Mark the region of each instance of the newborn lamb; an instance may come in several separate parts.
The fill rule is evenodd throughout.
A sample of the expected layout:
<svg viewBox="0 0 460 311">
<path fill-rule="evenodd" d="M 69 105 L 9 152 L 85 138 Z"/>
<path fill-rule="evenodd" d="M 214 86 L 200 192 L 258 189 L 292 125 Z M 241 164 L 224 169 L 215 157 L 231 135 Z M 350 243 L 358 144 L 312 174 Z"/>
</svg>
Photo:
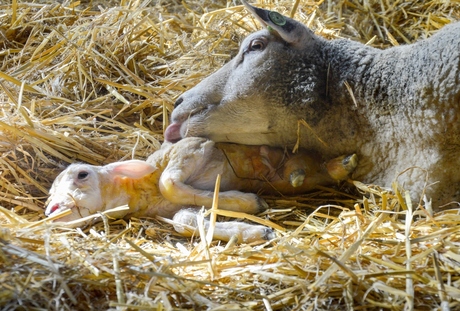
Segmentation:
<svg viewBox="0 0 460 311">
<path fill-rule="evenodd" d="M 128 205 L 130 209 L 111 213 L 110 217 L 150 217 L 159 216 L 171 218 L 177 223 L 174 229 L 185 235 L 191 235 L 183 224 L 196 227 L 196 215 L 187 207 L 211 207 L 216 178 L 221 173 L 219 200 L 220 209 L 256 214 L 266 209 L 267 205 L 257 194 L 288 194 L 303 193 L 312 189 L 317 185 L 328 185 L 347 178 L 357 165 L 357 155 L 337 157 L 324 164 L 317 155 L 303 151 L 296 154 L 287 153 L 281 149 L 264 146 L 246 146 L 230 144 L 218 144 L 203 138 L 186 138 L 175 144 L 166 143 L 146 161 L 133 160 L 113 163 L 103 166 L 96 166 L 85 164 L 73 164 L 60 173 L 52 185 L 45 214 L 49 216 L 71 208 L 72 214 L 60 218 L 61 221 L 72 221 L 102 211 L 112 209 L 119 206 Z M 226 241 L 236 234 L 240 243 L 273 238 L 273 231 L 267 227 L 239 222 L 216 223 L 214 238 Z M 240 192 L 249 191 L 254 193 Z"/>
</svg>

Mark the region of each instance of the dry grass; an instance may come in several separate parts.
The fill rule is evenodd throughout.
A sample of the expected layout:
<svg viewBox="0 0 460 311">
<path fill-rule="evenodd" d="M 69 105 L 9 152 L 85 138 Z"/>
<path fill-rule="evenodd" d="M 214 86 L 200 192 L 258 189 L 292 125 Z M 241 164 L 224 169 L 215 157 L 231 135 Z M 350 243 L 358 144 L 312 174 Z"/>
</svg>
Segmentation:
<svg viewBox="0 0 460 311">
<path fill-rule="evenodd" d="M 236 53 L 240 38 L 258 27 L 242 7 L 221 1 L 195 0 L 188 3 L 123 0 L 106 3 L 49 1 L 21 3 L 0 4 L 0 224 L 0 304 L 4 310 L 296 310 L 371 310 L 378 309 L 455 310 L 460 308 L 460 214 L 457 209 L 430 216 L 428 204 L 408 201 L 404 192 L 388 193 L 378 188 L 358 184 L 361 195 L 351 196 L 328 189 L 302 197 L 266 199 L 273 208 L 260 217 L 269 219 L 285 229 L 275 240 L 247 245 L 213 243 L 207 248 L 199 237 L 190 240 L 177 236 L 168 224 L 154 219 L 111 220 L 103 217 L 104 222 L 80 230 L 53 226 L 43 220 L 43 205 L 53 179 L 68 163 L 79 161 L 100 164 L 131 158 L 144 158 L 158 148 L 175 98 L 227 61 Z M 289 14 L 295 8 L 295 17 L 327 37 L 347 37 L 381 47 L 408 42 L 427 36 L 450 21 L 460 19 L 460 1 L 417 1 L 351 0 L 347 1 L 258 2 L 263 6 Z"/>
</svg>

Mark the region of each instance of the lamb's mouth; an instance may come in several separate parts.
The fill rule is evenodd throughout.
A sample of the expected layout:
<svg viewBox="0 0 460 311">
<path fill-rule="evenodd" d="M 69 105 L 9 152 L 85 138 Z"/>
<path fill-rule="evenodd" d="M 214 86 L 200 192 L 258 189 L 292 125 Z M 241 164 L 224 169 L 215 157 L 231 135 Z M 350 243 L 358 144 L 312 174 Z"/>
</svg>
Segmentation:
<svg viewBox="0 0 460 311">
<path fill-rule="evenodd" d="M 60 202 L 52 204 L 48 204 L 48 206 L 46 210 L 45 211 L 45 216 L 50 217 L 52 217 L 61 213 L 69 210 L 73 213 L 78 213 L 79 217 L 84 217 L 83 213 L 82 215 L 82 210 L 89 210 L 88 208 L 81 206 L 80 206 L 74 201 L 72 202 Z"/>
<path fill-rule="evenodd" d="M 47 212 L 48 208 L 47 209 L 45 212 L 45 214 L 47 217 L 51 217 L 68 210 L 76 210 L 74 209 L 78 207 L 77 206 L 73 204 L 57 203 L 56 203 L 50 208 L 49 212 Z"/>
<path fill-rule="evenodd" d="M 62 211 L 66 209 L 62 207 L 61 204 L 57 203 L 54 203 L 51 208 L 48 207 L 45 212 L 45 214 L 48 218 L 49 217 Z"/>
</svg>

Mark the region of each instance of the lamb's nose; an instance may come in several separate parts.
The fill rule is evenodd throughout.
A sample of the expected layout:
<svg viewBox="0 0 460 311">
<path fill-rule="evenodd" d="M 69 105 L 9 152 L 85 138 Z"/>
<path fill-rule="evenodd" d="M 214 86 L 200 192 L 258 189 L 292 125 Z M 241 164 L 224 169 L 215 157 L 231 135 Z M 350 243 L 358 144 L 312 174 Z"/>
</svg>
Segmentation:
<svg viewBox="0 0 460 311">
<path fill-rule="evenodd" d="M 176 101 L 174 105 L 174 108 L 177 108 L 183 101 L 183 97 L 179 97 Z"/>
</svg>

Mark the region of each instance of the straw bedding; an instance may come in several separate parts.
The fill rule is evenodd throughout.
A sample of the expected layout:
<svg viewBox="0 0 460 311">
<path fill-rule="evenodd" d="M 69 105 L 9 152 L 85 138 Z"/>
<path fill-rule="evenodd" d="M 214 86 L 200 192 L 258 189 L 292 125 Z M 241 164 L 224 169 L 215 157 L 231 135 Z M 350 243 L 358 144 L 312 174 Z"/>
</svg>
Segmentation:
<svg viewBox="0 0 460 311">
<path fill-rule="evenodd" d="M 175 99 L 184 91 L 218 68 L 235 54 L 242 37 L 258 26 L 240 5 L 222 1 L 196 0 L 187 2 L 161 1 L 57 2 L 53 1 L 0 3 L 0 304 L 4 310 L 375 310 L 460 310 L 460 212 L 455 209 L 431 215 L 431 206 L 424 202 L 412 202 L 397 184 L 391 192 L 374 186 L 355 183 L 353 195 L 338 189 L 325 189 L 300 197 L 266 198 L 271 208 L 255 220 L 270 220 L 282 228 L 275 240 L 245 245 L 215 241 L 208 244 L 204 234 L 190 239 L 178 236 L 164 219 L 142 219 L 114 220 L 98 214 L 103 221 L 88 227 L 75 229 L 62 225 L 53 225 L 44 220 L 43 208 L 52 179 L 69 163 L 79 161 L 98 164 L 133 158 L 143 159 L 159 147 Z M 460 1 L 430 1 L 330 0 L 326 1 L 264 1 L 257 4 L 294 16 L 326 37 L 346 37 L 382 47 L 409 42 L 425 37 L 451 21 L 460 19 Z"/>
</svg>

